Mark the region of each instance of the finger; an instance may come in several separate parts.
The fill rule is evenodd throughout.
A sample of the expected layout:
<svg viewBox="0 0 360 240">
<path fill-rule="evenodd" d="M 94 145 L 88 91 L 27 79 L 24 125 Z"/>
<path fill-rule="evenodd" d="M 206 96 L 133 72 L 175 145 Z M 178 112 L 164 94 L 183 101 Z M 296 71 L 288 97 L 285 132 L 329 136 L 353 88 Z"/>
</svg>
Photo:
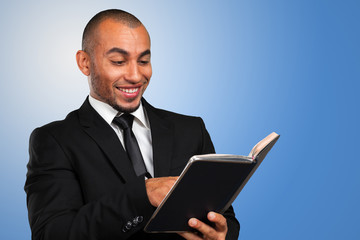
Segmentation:
<svg viewBox="0 0 360 240">
<path fill-rule="evenodd" d="M 194 233 L 189 232 L 185 232 L 183 233 L 179 233 L 179 235 L 188 240 L 202 240 L 202 238 L 196 234 Z"/>
<path fill-rule="evenodd" d="M 178 177 L 168 177 L 167 179 L 173 183 L 175 183 L 177 181 Z"/>
<path fill-rule="evenodd" d="M 148 198 L 150 202 L 153 206 L 158 207 L 161 202 L 164 198 L 165 196 L 170 190 L 173 186 L 178 177 L 163 177 L 161 178 L 152 178 L 145 180 L 145 184 L 148 197 Z"/>
<path fill-rule="evenodd" d="M 217 235 L 217 233 L 215 229 L 204 223 L 195 218 L 191 218 L 188 222 L 189 226 L 199 231 L 200 232 L 204 235 L 204 237 L 211 239 L 216 239 Z"/>
<path fill-rule="evenodd" d="M 209 212 L 207 216 L 209 220 L 210 221 L 215 223 L 215 227 L 217 231 L 222 232 L 228 231 L 227 230 L 227 223 L 226 218 L 222 215 L 218 213 L 213 212 Z"/>
</svg>

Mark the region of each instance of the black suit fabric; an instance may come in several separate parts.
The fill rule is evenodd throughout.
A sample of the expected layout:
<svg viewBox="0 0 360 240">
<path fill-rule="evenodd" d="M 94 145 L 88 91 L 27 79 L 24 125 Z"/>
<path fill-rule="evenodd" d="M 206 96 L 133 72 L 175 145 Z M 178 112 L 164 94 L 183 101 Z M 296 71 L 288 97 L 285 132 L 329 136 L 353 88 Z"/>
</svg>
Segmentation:
<svg viewBox="0 0 360 240">
<path fill-rule="evenodd" d="M 115 132 L 91 106 L 87 99 L 79 109 L 70 113 L 64 120 L 51 123 L 34 130 L 30 138 L 28 171 L 25 185 L 30 225 L 32 232 L 32 239 L 51 240 L 83 240 L 102 239 L 106 240 L 117 239 L 181 239 L 177 234 L 147 234 L 142 230 L 155 209 L 150 203 L 147 197 L 144 178 L 136 176 L 131 163 Z M 155 177 L 168 176 L 178 176 L 191 156 L 198 154 L 213 153 L 214 149 L 208 133 L 201 118 L 185 116 L 154 108 L 143 99 L 142 101 L 150 122 L 153 148 L 154 173 Z M 225 213 L 229 229 L 228 239 L 237 239 L 239 227 L 232 208 Z"/>
</svg>

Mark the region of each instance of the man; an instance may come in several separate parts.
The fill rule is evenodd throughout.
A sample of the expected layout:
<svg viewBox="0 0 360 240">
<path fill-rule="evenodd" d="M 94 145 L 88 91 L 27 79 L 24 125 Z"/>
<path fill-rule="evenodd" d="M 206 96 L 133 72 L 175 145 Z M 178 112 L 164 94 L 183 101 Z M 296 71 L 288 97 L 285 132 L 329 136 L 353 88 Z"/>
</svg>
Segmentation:
<svg viewBox="0 0 360 240">
<path fill-rule="evenodd" d="M 148 86 L 152 74 L 150 44 L 150 38 L 146 29 L 138 19 L 129 13 L 119 10 L 106 10 L 95 15 L 86 26 L 83 36 L 83 50 L 77 52 L 76 58 L 79 69 L 89 78 L 90 95 L 79 109 L 70 113 L 65 120 L 54 122 L 34 130 L 30 138 L 30 155 L 27 178 L 25 185 L 31 230 L 33 239 L 175 239 L 179 238 L 198 239 L 237 239 L 239 226 L 231 207 L 222 215 L 212 212 L 208 214 L 208 220 L 214 223 L 212 227 L 196 219 L 189 219 L 189 225 L 200 233 L 162 234 L 148 234 L 143 231 L 144 226 L 173 184 L 192 155 L 215 152 L 203 122 L 200 118 L 185 116 L 154 108 L 141 97 Z M 142 157 L 140 171 L 129 149 L 132 133 L 138 141 L 137 147 Z M 118 119 L 130 118 L 130 126 L 123 128 Z"/>
</svg>

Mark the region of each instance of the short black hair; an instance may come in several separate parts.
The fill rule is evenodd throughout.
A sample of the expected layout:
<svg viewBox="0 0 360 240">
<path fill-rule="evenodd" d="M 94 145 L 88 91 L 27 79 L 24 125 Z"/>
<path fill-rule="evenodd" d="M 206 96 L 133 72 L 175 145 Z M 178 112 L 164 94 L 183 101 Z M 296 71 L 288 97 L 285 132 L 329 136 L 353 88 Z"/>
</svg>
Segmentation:
<svg viewBox="0 0 360 240">
<path fill-rule="evenodd" d="M 135 28 L 141 25 L 142 25 L 141 21 L 133 15 L 125 11 L 118 9 L 109 9 L 100 12 L 95 15 L 87 24 L 84 30 L 82 40 L 82 50 L 89 53 L 92 51 L 92 46 L 94 39 L 93 33 L 99 25 L 101 23 L 105 20 L 110 19 L 120 22 L 125 25 L 131 28 Z"/>
</svg>

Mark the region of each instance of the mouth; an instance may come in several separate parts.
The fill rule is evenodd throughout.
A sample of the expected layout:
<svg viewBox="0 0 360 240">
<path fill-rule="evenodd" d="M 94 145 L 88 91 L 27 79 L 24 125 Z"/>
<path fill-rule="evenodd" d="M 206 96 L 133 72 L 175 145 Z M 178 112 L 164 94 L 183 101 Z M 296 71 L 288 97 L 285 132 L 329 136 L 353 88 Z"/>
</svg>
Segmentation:
<svg viewBox="0 0 360 240">
<path fill-rule="evenodd" d="M 139 95 L 141 91 L 140 92 L 141 87 L 139 86 L 135 86 L 137 87 L 116 87 L 117 91 L 118 89 L 121 96 L 123 96 L 121 97 L 128 100 L 126 101 L 129 101 L 135 99 Z"/>
<path fill-rule="evenodd" d="M 127 93 L 133 94 L 139 91 L 139 88 L 116 88 L 125 93 Z"/>
</svg>

